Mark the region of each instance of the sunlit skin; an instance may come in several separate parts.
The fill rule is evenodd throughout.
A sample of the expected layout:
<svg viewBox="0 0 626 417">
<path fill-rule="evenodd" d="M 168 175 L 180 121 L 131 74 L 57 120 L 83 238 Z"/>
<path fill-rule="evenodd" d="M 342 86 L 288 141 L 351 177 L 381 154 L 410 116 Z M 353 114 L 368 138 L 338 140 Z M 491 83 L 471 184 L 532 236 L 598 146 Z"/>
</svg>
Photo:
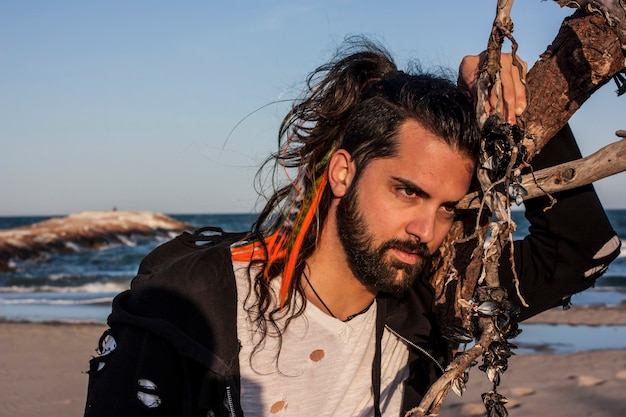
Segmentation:
<svg viewBox="0 0 626 417">
<path fill-rule="evenodd" d="M 400 127 L 398 152 L 395 157 L 373 160 L 367 165 L 356 185 L 358 205 L 375 247 L 390 239 L 417 240 L 427 245 L 430 253 L 434 252 L 442 243 L 454 220 L 456 204 L 468 191 L 475 167 L 474 161 L 466 155 L 451 147 L 413 120 L 408 120 Z M 344 319 L 368 306 L 374 299 L 377 289 L 364 284 L 352 273 L 338 235 L 335 219 L 337 204 L 345 196 L 355 177 L 355 166 L 349 153 L 344 150 L 338 150 L 331 159 L 329 166 L 329 180 L 334 196 L 317 249 L 307 261 L 309 278 L 315 289 L 337 318 Z M 415 264 L 421 260 L 417 254 L 397 249 L 390 249 L 387 256 L 400 263 Z M 324 311 L 326 310 L 305 283 L 305 290 L 308 300 Z M 405 279 L 403 272 L 398 270 L 396 280 Z"/>
</svg>

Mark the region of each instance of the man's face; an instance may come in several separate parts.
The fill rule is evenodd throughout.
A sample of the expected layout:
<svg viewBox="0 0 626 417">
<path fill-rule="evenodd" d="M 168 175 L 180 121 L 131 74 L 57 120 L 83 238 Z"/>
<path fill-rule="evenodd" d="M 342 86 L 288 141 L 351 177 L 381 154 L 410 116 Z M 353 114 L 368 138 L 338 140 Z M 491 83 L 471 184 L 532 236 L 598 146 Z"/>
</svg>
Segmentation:
<svg viewBox="0 0 626 417">
<path fill-rule="evenodd" d="M 337 230 L 352 272 L 367 287 L 387 292 L 401 292 L 410 286 L 427 263 L 428 259 L 442 243 L 454 220 L 456 203 L 468 192 L 474 169 L 474 163 L 472 159 L 452 148 L 416 122 L 409 120 L 400 127 L 398 153 L 395 157 L 373 160 L 364 169 L 356 183 L 352 183 L 338 204 L 336 214 Z"/>
</svg>

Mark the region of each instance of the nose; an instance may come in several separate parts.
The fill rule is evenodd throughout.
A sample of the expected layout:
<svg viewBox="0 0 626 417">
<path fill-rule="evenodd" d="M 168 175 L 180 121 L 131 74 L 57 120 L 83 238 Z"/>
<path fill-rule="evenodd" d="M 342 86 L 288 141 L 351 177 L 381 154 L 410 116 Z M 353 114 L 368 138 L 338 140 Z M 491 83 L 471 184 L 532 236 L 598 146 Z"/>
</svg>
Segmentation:
<svg viewBox="0 0 626 417">
<path fill-rule="evenodd" d="M 420 243 L 428 244 L 434 240 L 436 223 L 436 211 L 423 209 L 414 214 L 410 221 L 406 224 L 406 232 L 411 235 L 417 238 Z"/>
</svg>

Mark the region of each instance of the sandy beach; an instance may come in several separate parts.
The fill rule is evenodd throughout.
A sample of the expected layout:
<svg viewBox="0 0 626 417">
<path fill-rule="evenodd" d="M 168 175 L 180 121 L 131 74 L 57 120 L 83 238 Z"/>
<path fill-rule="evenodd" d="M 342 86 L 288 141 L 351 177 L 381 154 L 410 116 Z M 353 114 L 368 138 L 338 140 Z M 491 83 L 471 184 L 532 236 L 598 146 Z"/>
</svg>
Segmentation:
<svg viewBox="0 0 626 417">
<path fill-rule="evenodd" d="M 37 416 L 60 417 L 82 416 L 86 392 L 88 362 L 95 351 L 100 334 L 104 331 L 106 325 L 86 324 L 49 324 L 0 322 L 0 417 L 33 417 Z"/>
<path fill-rule="evenodd" d="M 0 417 L 66 417 L 82 415 L 86 390 L 88 361 L 95 352 L 98 338 L 106 326 L 99 324 L 57 324 L 0 322 Z M 551 416 L 626 416 L 626 350 L 603 350 L 568 354 L 519 354 L 511 358 L 509 368 L 503 376 L 499 391 L 509 399 L 509 413 L 510 417 Z M 538 322 L 581 324 L 626 324 L 626 306 L 611 307 L 574 308 L 566 312 L 558 310 L 546 312 L 531 321 Z M 439 416 L 485 416 L 480 394 L 491 389 L 484 373 L 475 368 L 471 370 L 467 393 L 460 399 L 452 392 L 448 397 Z"/>
</svg>

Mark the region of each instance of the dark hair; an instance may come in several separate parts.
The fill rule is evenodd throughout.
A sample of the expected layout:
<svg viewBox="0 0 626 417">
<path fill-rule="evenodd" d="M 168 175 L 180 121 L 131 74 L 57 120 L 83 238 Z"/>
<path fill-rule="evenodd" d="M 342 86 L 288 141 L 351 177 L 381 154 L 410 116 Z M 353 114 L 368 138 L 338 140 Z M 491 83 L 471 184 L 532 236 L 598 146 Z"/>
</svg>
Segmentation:
<svg viewBox="0 0 626 417">
<path fill-rule="evenodd" d="M 479 137 L 471 102 L 450 80 L 431 74 L 412 75 L 401 71 L 394 71 L 370 82 L 347 125 L 346 132 L 339 147 L 348 150 L 361 171 L 372 159 L 394 156 L 397 146 L 397 136 L 400 125 L 409 119 L 417 121 L 425 128 L 454 148 L 472 158 L 477 159 L 479 148 Z"/>
<path fill-rule="evenodd" d="M 308 77 L 304 96 L 294 104 L 279 128 L 279 151 L 270 158 L 263 167 L 272 166 L 274 175 L 285 169 L 291 173 L 291 181 L 274 192 L 261 212 L 252 230 L 262 243 L 272 233 L 283 237 L 284 251 L 273 251 L 282 254 L 272 259 L 271 248 L 264 246 L 266 256 L 261 262 L 263 271 L 256 275 L 253 286 L 258 298 L 256 316 L 260 327 L 267 324 L 262 322 L 270 306 L 275 305 L 269 286 L 270 279 L 284 273 L 289 256 L 295 257 L 292 275 L 299 278 L 304 269 L 306 260 L 312 253 L 328 212 L 332 196 L 329 186 L 323 180 L 330 157 L 335 150 L 341 148 L 347 150 L 356 162 L 357 175 L 374 159 L 394 156 L 397 148 L 397 135 L 402 122 L 413 119 L 455 148 L 473 158 L 478 156 L 479 137 L 472 104 L 469 98 L 448 77 L 420 72 L 411 73 L 399 71 L 389 53 L 382 47 L 361 37 L 348 39 L 332 61 L 318 68 Z M 295 292 L 303 294 L 298 278 L 288 283 L 287 306 Z M 314 214 L 311 226 L 302 223 L 305 213 Z M 285 317 L 295 317 L 302 314 L 306 299 L 298 309 Z M 294 236 L 302 233 L 301 246 L 294 249 Z M 270 322 L 275 326 L 273 318 L 280 308 L 270 312 Z M 261 178 L 262 169 L 256 178 Z"/>
</svg>

